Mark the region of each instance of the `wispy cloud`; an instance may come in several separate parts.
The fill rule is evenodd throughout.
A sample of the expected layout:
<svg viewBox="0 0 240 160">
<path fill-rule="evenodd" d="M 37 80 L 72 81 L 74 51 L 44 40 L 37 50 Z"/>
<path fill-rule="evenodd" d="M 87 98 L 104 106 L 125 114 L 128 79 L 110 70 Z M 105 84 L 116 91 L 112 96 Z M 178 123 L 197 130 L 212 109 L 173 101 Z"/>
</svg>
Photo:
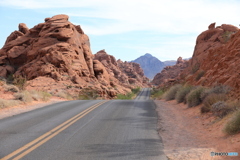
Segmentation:
<svg viewBox="0 0 240 160">
<path fill-rule="evenodd" d="M 170 1 L 162 0 L 96 0 L 60 0 L 56 1 L 50 0 L 8 0 L 1 0 L 0 5 L 8 6 L 26 9 L 45 9 L 70 8 L 66 11 L 70 16 L 81 17 L 92 17 L 102 19 L 109 19 L 114 21 L 104 22 L 98 22 L 98 26 L 85 25 L 89 34 L 95 34 L 99 35 L 104 34 L 121 33 L 136 30 L 150 30 L 160 32 L 179 34 L 184 34 L 189 32 L 194 33 L 202 31 L 209 24 L 213 22 L 218 22 L 218 24 L 225 23 L 230 23 L 238 26 L 238 19 L 234 16 L 240 14 L 240 10 L 238 8 L 240 2 L 236 0 L 221 0 L 217 1 L 207 0 L 168 0 Z M 79 8 L 71 12 L 71 8 Z M 88 10 L 83 9 L 88 7 Z"/>
<path fill-rule="evenodd" d="M 129 60 L 136 58 L 140 54 L 151 53 L 162 60 L 175 59 L 179 56 L 186 58 L 192 55 L 196 39 L 199 34 L 206 29 L 210 23 L 215 22 L 219 25 L 224 23 L 228 24 L 239 25 L 238 15 L 240 15 L 240 9 L 239 11 L 240 1 L 238 0 L 153 0 L 69 0 L 14 0 L 0 0 L 0 7 L 3 7 L 27 11 L 31 11 L 50 15 L 54 15 L 62 13 L 70 15 L 70 21 L 76 24 L 80 24 L 85 32 L 90 36 L 91 41 L 94 52 L 104 48 L 111 51 L 116 57 Z"/>
</svg>

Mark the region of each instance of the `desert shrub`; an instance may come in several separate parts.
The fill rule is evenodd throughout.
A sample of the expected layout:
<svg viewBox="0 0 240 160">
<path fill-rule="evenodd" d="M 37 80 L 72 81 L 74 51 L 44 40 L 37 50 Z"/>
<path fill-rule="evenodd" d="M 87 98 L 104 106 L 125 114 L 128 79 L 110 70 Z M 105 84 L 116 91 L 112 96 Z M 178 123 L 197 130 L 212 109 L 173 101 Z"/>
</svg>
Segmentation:
<svg viewBox="0 0 240 160">
<path fill-rule="evenodd" d="M 19 103 L 19 101 L 15 100 L 8 100 L 0 99 L 0 108 L 4 108 L 18 105 Z"/>
<path fill-rule="evenodd" d="M 240 131 L 240 110 L 239 110 L 234 113 L 236 114 L 233 114 L 232 118 L 227 122 L 223 130 L 224 132 L 230 135 L 239 133 Z"/>
<path fill-rule="evenodd" d="M 30 92 L 32 96 L 32 98 L 36 101 L 37 101 L 41 100 L 41 96 L 38 91 L 32 90 Z"/>
<path fill-rule="evenodd" d="M 141 88 L 139 87 L 131 89 L 132 93 L 137 94 L 140 92 Z"/>
<path fill-rule="evenodd" d="M 175 98 L 175 96 L 177 92 L 181 87 L 181 85 L 179 84 L 177 84 L 173 86 L 164 94 L 164 97 L 167 101 L 172 100 L 176 99 Z"/>
<path fill-rule="evenodd" d="M 79 94 L 77 99 L 82 100 L 90 100 L 90 99 L 87 95 Z"/>
<path fill-rule="evenodd" d="M 78 96 L 78 99 L 85 100 L 96 99 L 98 96 L 98 92 L 96 90 L 89 88 L 86 88 L 82 89 Z"/>
<path fill-rule="evenodd" d="M 5 91 L 18 92 L 19 92 L 19 88 L 17 86 L 11 85 L 7 85 L 7 84 L 3 86 L 5 90 Z"/>
<path fill-rule="evenodd" d="M 14 79 L 14 75 L 13 74 L 9 74 L 6 79 L 7 83 L 12 83 Z"/>
<path fill-rule="evenodd" d="M 0 77 L 0 86 L 4 86 L 6 83 L 6 79 L 2 77 Z"/>
<path fill-rule="evenodd" d="M 135 94 L 131 92 L 130 92 L 126 94 L 117 94 L 116 100 L 117 99 L 132 99 L 133 98 Z"/>
<path fill-rule="evenodd" d="M 196 73 L 199 69 L 200 68 L 200 64 L 198 63 L 197 62 L 194 66 L 193 65 L 191 70 L 192 74 Z"/>
<path fill-rule="evenodd" d="M 50 93 L 43 91 L 37 91 L 33 90 L 29 92 L 31 93 L 33 99 L 37 101 L 41 100 L 44 101 L 48 101 L 52 95 Z"/>
<path fill-rule="evenodd" d="M 86 88 L 82 89 L 80 93 L 78 95 L 77 99 L 84 100 L 88 100 L 97 99 L 99 95 L 98 96 L 98 91 L 91 88 Z"/>
<path fill-rule="evenodd" d="M 203 101 L 203 106 L 201 108 L 201 113 L 203 113 L 210 112 L 211 110 L 211 106 L 215 103 L 219 101 L 226 101 L 227 97 L 226 94 L 220 94 L 212 93 L 206 97 Z"/>
<path fill-rule="evenodd" d="M 205 73 L 205 71 L 201 70 L 200 70 L 197 75 L 195 79 L 197 82 Z"/>
<path fill-rule="evenodd" d="M 225 43 L 229 41 L 231 37 L 232 33 L 233 34 L 235 33 L 231 31 L 226 31 L 222 34 L 222 38 L 223 38 Z"/>
<path fill-rule="evenodd" d="M 188 86 L 190 85 L 186 86 L 183 86 L 177 91 L 176 96 L 175 98 L 178 103 L 184 102 L 185 104 L 186 102 L 186 97 L 189 92 L 193 89 L 193 86 Z"/>
<path fill-rule="evenodd" d="M 19 103 L 19 101 L 15 100 L 10 100 L 0 99 L 0 108 L 4 108 L 18 105 Z"/>
<path fill-rule="evenodd" d="M 163 95 L 165 92 L 165 90 L 163 89 L 154 89 L 156 88 L 152 89 L 151 93 L 151 97 L 155 99 L 161 99 Z"/>
<path fill-rule="evenodd" d="M 200 86 L 192 90 L 191 91 L 187 96 L 187 103 L 189 108 L 192 107 L 196 106 L 202 103 L 201 96 L 201 94 L 204 90 L 204 88 Z"/>
<path fill-rule="evenodd" d="M 47 92 L 41 91 L 40 94 L 42 95 L 42 99 L 43 101 L 47 101 L 53 96 L 51 94 Z"/>
<path fill-rule="evenodd" d="M 211 106 L 211 110 L 214 115 L 218 117 L 222 118 L 232 111 L 232 108 L 231 108 L 226 104 L 227 103 L 223 101 L 219 101 L 215 103 Z"/>
<path fill-rule="evenodd" d="M 71 100 L 74 98 L 69 94 L 63 91 L 61 92 L 57 92 L 55 95 L 55 96 L 66 99 Z"/>
<path fill-rule="evenodd" d="M 208 95 L 213 94 L 225 94 L 229 93 L 230 89 L 230 87 L 223 85 L 220 85 L 216 86 L 212 88 L 206 89 L 201 95 L 201 99 L 204 100 Z"/>
<path fill-rule="evenodd" d="M 28 102 L 32 102 L 33 100 L 32 95 L 27 91 L 23 91 L 19 93 L 15 93 L 14 96 L 16 99 L 22 101 L 26 103 Z"/>
<path fill-rule="evenodd" d="M 20 90 L 24 90 L 26 85 L 27 80 L 26 77 L 18 76 L 16 77 L 14 77 L 13 84 L 19 88 Z"/>
</svg>

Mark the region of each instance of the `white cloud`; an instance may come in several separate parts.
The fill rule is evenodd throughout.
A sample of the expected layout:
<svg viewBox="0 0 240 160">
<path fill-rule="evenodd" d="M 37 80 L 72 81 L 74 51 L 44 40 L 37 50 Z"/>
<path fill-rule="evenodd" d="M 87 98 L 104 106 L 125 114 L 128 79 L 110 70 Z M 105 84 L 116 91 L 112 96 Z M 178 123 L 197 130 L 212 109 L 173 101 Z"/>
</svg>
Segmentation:
<svg viewBox="0 0 240 160">
<path fill-rule="evenodd" d="M 189 32 L 194 33 L 198 33 L 206 29 L 209 24 L 216 21 L 219 25 L 222 23 L 230 23 L 238 26 L 238 20 L 234 15 L 239 15 L 240 11 L 238 8 L 240 1 L 222 0 L 218 1 L 204 0 L 168 0 L 170 1 L 162 0 L 80 0 L 60 0 L 56 1 L 50 0 L 8 0 L 1 0 L 0 5 L 16 7 L 28 9 L 48 9 L 61 8 L 65 9 L 68 14 L 77 17 L 91 17 L 107 19 L 111 19 L 115 22 L 103 23 L 99 22 L 99 26 L 92 26 L 86 25 L 86 29 L 89 34 L 95 34 L 99 35 L 104 34 L 119 33 L 136 30 L 150 30 L 160 32 L 179 34 L 184 34 Z M 70 8 L 79 8 L 77 11 L 72 12 Z M 81 8 L 89 8 L 89 10 L 81 10 Z"/>
<path fill-rule="evenodd" d="M 80 24 L 85 32 L 90 35 L 103 35 L 129 33 L 132 31 L 149 31 L 155 34 L 154 45 L 144 44 L 139 44 L 133 47 L 130 43 L 126 48 L 134 49 L 138 54 L 151 53 L 161 60 L 177 59 L 180 55 L 185 58 L 190 57 L 194 48 L 195 42 L 197 35 L 206 29 L 210 23 L 215 22 L 219 25 L 225 23 L 239 26 L 238 16 L 240 12 L 239 8 L 240 2 L 239 0 L 169 0 L 66 0 L 1 0 L 0 2 L 0 6 L 32 10 L 47 13 L 45 12 L 51 13 L 51 15 L 59 14 L 59 11 L 69 15 L 71 21 L 75 24 Z M 77 20 L 85 18 L 93 19 L 87 23 L 77 22 Z M 161 36 L 165 36 L 169 34 L 172 36 L 163 40 L 162 41 Z M 117 54 L 122 55 L 121 50 Z M 110 44 L 112 42 L 106 42 Z"/>
</svg>

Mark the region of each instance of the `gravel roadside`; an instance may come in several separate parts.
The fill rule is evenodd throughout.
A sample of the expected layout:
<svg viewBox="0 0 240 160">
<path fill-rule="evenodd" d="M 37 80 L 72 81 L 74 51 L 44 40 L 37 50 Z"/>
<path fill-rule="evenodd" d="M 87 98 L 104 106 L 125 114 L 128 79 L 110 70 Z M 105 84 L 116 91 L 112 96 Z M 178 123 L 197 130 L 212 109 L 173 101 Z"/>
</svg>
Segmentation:
<svg viewBox="0 0 240 160">
<path fill-rule="evenodd" d="M 221 121 L 217 123 L 213 116 L 205 115 L 200 115 L 200 106 L 191 108 L 187 108 L 187 106 L 183 104 L 179 104 L 175 101 L 154 100 L 157 106 L 156 110 L 157 110 L 159 116 L 158 127 L 158 131 L 163 140 L 164 146 L 164 153 L 168 156 L 170 160 L 235 160 L 240 159 L 240 157 L 214 156 L 215 157 L 210 156 L 210 152 L 236 152 L 240 153 L 240 135 L 228 136 L 224 135 L 221 131 L 223 124 Z"/>
</svg>

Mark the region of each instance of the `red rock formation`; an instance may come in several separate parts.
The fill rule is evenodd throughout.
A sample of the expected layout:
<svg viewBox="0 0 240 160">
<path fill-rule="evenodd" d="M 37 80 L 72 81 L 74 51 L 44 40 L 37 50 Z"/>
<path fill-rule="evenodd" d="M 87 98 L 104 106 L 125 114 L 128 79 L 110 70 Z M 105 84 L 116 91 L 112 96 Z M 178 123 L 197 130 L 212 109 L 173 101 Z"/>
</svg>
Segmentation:
<svg viewBox="0 0 240 160">
<path fill-rule="evenodd" d="M 211 26 L 209 30 L 205 31 L 198 36 L 197 41 L 192 59 L 188 68 L 184 71 L 182 76 L 185 77 L 188 82 L 195 85 L 213 86 L 218 84 L 222 84 L 230 86 L 233 90 L 233 96 L 240 97 L 239 93 L 240 91 L 240 71 L 239 73 L 240 65 L 240 32 L 238 28 L 231 25 L 227 25 L 223 24 L 222 26 L 215 28 Z"/>
<path fill-rule="evenodd" d="M 159 85 L 163 86 L 164 85 L 168 85 L 168 83 L 173 83 L 180 80 L 181 79 L 180 75 L 183 70 L 188 66 L 188 62 L 187 60 L 183 60 L 182 57 L 179 57 L 177 60 L 176 64 L 173 66 L 168 66 L 163 69 L 160 73 L 156 74 L 154 78 L 151 83 L 154 85 Z"/>
<path fill-rule="evenodd" d="M 104 51 L 106 50 L 101 50 L 95 54 L 95 59 L 99 60 L 106 68 L 108 72 L 111 76 L 113 76 L 111 80 L 112 82 L 120 81 L 121 84 L 125 86 L 128 86 L 132 88 L 139 86 L 144 87 L 146 87 L 148 83 L 148 78 L 144 76 L 143 70 L 141 68 L 139 64 L 131 62 L 123 62 L 120 60 L 116 61 L 116 60 L 113 56 L 109 55 Z"/>
<path fill-rule="evenodd" d="M 121 82 L 125 78 L 123 74 L 117 72 L 121 72 L 117 66 L 118 64 L 113 56 L 106 55 L 98 60 L 93 60 L 94 56 L 91 52 L 89 38 L 83 31 L 80 26 L 75 25 L 68 21 L 69 17 L 66 15 L 57 15 L 50 18 L 46 18 L 44 23 L 39 24 L 30 29 L 25 24 L 21 23 L 19 25 L 19 31 L 14 31 L 7 39 L 4 46 L 0 51 L 0 77 L 6 77 L 10 74 L 14 74 L 15 77 L 25 77 L 28 81 L 28 88 L 39 89 L 44 88 L 45 85 L 44 80 L 48 81 L 52 85 L 59 85 L 63 88 L 70 85 L 75 87 L 67 87 L 69 88 L 85 88 L 91 86 L 103 95 L 111 97 L 119 93 L 123 93 L 129 91 L 130 85 L 122 87 L 117 79 L 119 78 Z M 113 67 L 106 67 L 106 63 L 111 65 Z M 140 80 L 138 84 L 142 86 Z M 49 86 L 48 91 L 53 86 Z M 76 89 L 75 92 L 76 93 L 80 91 Z M 139 74 L 139 76 L 143 76 L 143 74 Z"/>
<path fill-rule="evenodd" d="M 203 32 L 197 37 L 196 44 L 192 58 L 192 60 L 190 60 L 190 66 L 194 66 L 199 65 L 208 59 L 207 58 L 206 54 L 207 55 L 210 49 L 211 50 L 217 48 L 224 44 L 230 39 L 231 35 L 235 33 L 239 30 L 237 27 L 230 25 L 228 25 L 224 24 L 215 28 L 215 24 L 214 23 L 209 26 L 209 29 Z"/>
</svg>

